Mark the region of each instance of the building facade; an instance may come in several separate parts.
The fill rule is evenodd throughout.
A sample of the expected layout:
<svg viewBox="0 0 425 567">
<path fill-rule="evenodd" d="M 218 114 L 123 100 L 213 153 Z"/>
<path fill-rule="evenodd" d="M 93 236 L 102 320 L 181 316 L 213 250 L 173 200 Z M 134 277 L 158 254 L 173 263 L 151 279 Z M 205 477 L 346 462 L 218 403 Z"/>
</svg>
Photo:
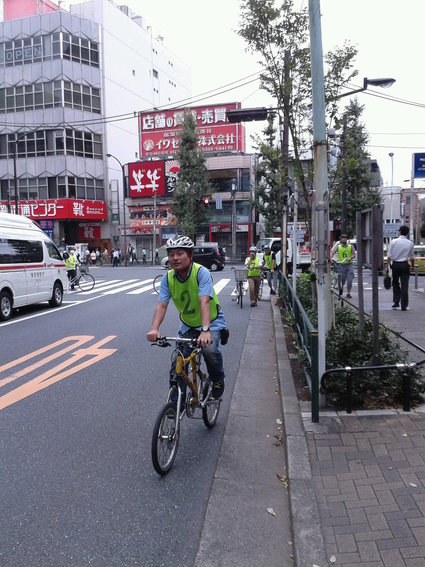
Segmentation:
<svg viewBox="0 0 425 567">
<path fill-rule="evenodd" d="M 39 221 L 57 243 L 89 242 L 90 247 L 109 248 L 122 245 L 124 217 L 128 215 L 124 198 L 122 165 L 139 158 L 137 113 L 142 110 L 167 105 L 191 95 L 191 77 L 189 69 L 164 45 L 162 38 L 154 38 L 151 27 L 127 8 L 108 0 L 93 0 L 72 6 L 69 13 L 50 1 L 40 10 L 38 0 L 29 0 L 19 3 L 14 0 L 4 0 L 4 21 L 0 25 L 0 114 L 2 118 L 0 132 L 0 208 L 14 212 L 17 203 L 19 212 Z"/>
</svg>

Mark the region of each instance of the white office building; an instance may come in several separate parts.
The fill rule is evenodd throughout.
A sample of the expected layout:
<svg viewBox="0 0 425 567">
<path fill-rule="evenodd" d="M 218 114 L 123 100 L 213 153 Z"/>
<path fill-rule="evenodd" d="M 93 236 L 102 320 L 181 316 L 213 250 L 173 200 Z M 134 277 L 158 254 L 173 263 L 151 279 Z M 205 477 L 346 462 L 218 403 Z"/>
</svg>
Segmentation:
<svg viewBox="0 0 425 567">
<path fill-rule="evenodd" d="M 0 209 L 14 211 L 17 202 L 19 212 L 39 221 L 56 242 L 88 242 L 91 247 L 108 248 L 123 244 L 124 221 L 123 176 L 121 166 L 139 159 L 139 145 L 137 111 L 169 107 L 191 96 L 191 75 L 188 67 L 171 52 L 143 18 L 134 14 L 125 6 L 119 6 L 110 0 L 92 0 L 71 6 L 70 12 L 62 10 L 51 1 L 41 3 L 37 0 L 4 0 L 4 20 L 0 26 Z M 15 196 L 15 178 L 19 195 Z"/>
</svg>

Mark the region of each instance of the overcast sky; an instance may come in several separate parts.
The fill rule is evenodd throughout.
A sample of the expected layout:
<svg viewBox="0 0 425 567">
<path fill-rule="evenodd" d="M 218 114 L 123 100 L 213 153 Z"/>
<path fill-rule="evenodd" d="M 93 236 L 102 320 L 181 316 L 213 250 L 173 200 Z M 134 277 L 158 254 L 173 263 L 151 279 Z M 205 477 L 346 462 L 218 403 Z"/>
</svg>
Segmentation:
<svg viewBox="0 0 425 567">
<path fill-rule="evenodd" d="M 362 78 L 393 77 L 397 81 L 390 89 L 373 89 L 387 95 L 410 102 L 423 104 L 421 107 L 386 100 L 363 93 L 358 96 L 359 102 L 365 106 L 363 120 L 370 135 L 369 153 L 379 161 L 385 185 L 391 185 L 391 159 L 388 154 L 393 151 L 394 185 L 409 186 L 403 181 L 410 178 L 412 152 L 425 152 L 425 80 L 422 67 L 423 53 L 423 28 L 425 20 L 425 0 L 321 0 L 322 30 L 324 50 L 340 45 L 347 39 L 357 46 L 359 53 L 356 61 L 359 77 L 354 81 L 353 88 L 362 86 Z M 240 0 L 217 0 L 210 2 L 199 0 L 122 0 L 152 25 L 154 35 L 162 35 L 166 45 L 192 68 L 193 95 L 198 95 L 236 81 L 246 82 L 255 78 L 253 74 L 259 71 L 258 56 L 245 53 L 245 42 L 237 34 Z M 274 105 L 267 93 L 258 89 L 259 83 L 254 81 L 240 88 L 234 88 L 213 98 L 206 99 L 204 103 L 241 101 L 243 107 L 266 106 Z M 296 0 L 296 5 L 308 7 L 308 0 Z M 248 132 L 261 128 L 258 124 L 247 125 Z M 62 4 L 77 3 L 82 0 L 65 0 Z M 416 180 L 416 186 L 425 186 L 424 180 Z"/>
</svg>

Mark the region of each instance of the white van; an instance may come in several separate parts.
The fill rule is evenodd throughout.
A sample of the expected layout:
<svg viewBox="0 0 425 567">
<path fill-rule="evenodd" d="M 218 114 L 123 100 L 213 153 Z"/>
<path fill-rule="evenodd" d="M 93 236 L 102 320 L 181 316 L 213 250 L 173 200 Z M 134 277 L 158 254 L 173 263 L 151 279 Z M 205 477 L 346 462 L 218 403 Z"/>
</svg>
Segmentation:
<svg viewBox="0 0 425 567">
<path fill-rule="evenodd" d="M 67 287 L 67 274 L 63 257 L 55 245 L 45 233 L 31 220 L 23 216 L 6 213 L 0 213 L 0 320 L 5 321 L 11 317 L 13 309 L 38 302 L 49 301 L 50 305 L 54 307 L 61 305 L 64 291 Z"/>
</svg>

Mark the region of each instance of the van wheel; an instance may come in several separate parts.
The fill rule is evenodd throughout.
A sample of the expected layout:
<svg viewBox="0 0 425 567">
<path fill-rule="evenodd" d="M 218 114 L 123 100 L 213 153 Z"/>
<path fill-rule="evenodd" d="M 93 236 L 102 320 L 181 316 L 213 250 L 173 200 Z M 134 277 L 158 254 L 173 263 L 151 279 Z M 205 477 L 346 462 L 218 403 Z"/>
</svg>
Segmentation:
<svg viewBox="0 0 425 567">
<path fill-rule="evenodd" d="M 0 294 L 0 320 L 4 321 L 9 320 L 12 314 L 12 308 L 13 304 L 12 302 L 12 298 L 9 293 L 5 291 L 1 291 Z"/>
<path fill-rule="evenodd" d="M 210 269 L 212 270 L 210 271 L 217 271 L 218 267 L 218 266 L 214 261 L 211 265 Z"/>
<path fill-rule="evenodd" d="M 58 307 L 62 304 L 63 296 L 63 290 L 61 285 L 57 282 L 55 282 L 53 290 L 52 297 L 49 301 L 50 306 L 54 307 Z"/>
</svg>

